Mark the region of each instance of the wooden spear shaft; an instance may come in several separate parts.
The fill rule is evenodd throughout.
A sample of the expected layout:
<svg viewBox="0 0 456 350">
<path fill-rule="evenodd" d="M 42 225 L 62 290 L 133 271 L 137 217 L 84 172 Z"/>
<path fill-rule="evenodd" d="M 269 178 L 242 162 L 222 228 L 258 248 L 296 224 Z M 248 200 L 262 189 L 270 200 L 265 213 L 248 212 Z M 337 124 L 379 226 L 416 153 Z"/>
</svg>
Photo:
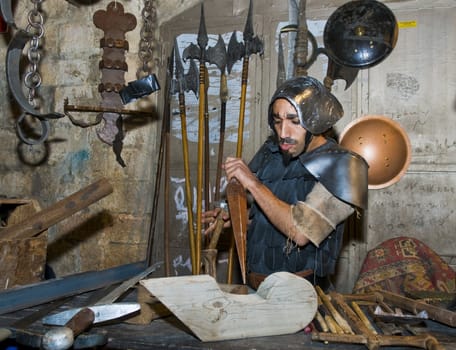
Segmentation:
<svg viewBox="0 0 456 350">
<path fill-rule="evenodd" d="M 179 105 L 181 124 L 182 144 L 184 165 L 185 187 L 185 193 L 187 205 L 188 226 L 191 262 L 192 262 L 192 273 L 196 275 L 196 253 L 194 233 L 193 223 L 192 200 L 190 177 L 189 156 L 188 147 L 187 130 L 186 121 L 185 100 L 185 96 L 183 92 L 179 92 Z"/>
<path fill-rule="evenodd" d="M 228 98 L 228 94 L 227 79 L 226 75 L 222 70 L 220 80 L 220 91 L 221 109 L 220 128 L 220 132 L 218 153 L 216 174 L 215 189 L 215 194 L 214 198 L 216 202 L 220 200 L 220 193 L 222 166 L 223 157 L 224 149 L 225 129 L 226 119 L 226 106 Z"/>
<path fill-rule="evenodd" d="M 199 89 L 200 93 L 199 100 L 199 115 L 198 138 L 198 143 L 197 162 L 198 166 L 197 177 L 197 200 L 196 217 L 198 218 L 196 221 L 196 240 L 195 248 L 196 252 L 195 267 L 195 274 L 199 274 L 201 265 L 201 248 L 202 244 L 201 240 L 202 236 L 202 222 L 201 224 L 203 193 L 203 173 L 204 161 L 203 157 L 204 153 L 205 118 L 205 107 L 206 103 L 205 88 L 205 64 L 203 59 L 200 59 L 199 80 Z"/>
<path fill-rule="evenodd" d="M 247 90 L 248 77 L 249 61 L 249 56 L 245 55 L 243 60 L 242 77 L 241 93 L 240 108 L 239 118 L 238 131 L 237 148 L 236 153 L 236 157 L 238 158 L 242 157 L 243 138 L 244 126 L 245 114 L 245 110 Z"/>
<path fill-rule="evenodd" d="M 170 133 L 170 126 L 171 122 L 169 112 L 167 118 L 163 121 L 165 124 L 165 175 L 164 198 L 164 243 L 165 267 L 165 272 L 166 276 L 170 276 L 170 249 L 169 245 L 170 237 L 169 233 L 170 231 L 170 206 L 169 202 L 170 194 Z"/>
</svg>

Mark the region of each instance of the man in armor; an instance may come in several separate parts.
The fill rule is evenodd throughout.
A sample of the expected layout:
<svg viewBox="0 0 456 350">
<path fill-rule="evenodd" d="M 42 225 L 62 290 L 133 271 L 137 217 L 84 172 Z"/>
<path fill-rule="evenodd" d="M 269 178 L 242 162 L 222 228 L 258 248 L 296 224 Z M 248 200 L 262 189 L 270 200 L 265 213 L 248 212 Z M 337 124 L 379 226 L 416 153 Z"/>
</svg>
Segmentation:
<svg viewBox="0 0 456 350">
<path fill-rule="evenodd" d="M 306 278 L 326 290 L 330 287 L 328 276 L 334 273 L 335 267 L 341 248 L 345 220 L 355 212 L 365 209 L 367 202 L 367 164 L 361 156 L 343 148 L 325 134 L 343 115 L 343 108 L 337 99 L 317 80 L 308 76 L 291 78 L 283 83 L 273 95 L 269 106 L 268 120 L 272 133 L 248 165 L 240 158 L 228 157 L 223 165 L 228 181 L 233 178 L 237 179 L 253 199 L 249 212 L 249 223 L 247 235 L 247 276 L 249 284 L 255 289 L 267 275 L 280 271 L 287 271 Z M 218 210 L 203 213 L 203 222 L 211 223 L 215 220 Z M 229 217 L 225 216 L 225 226 L 230 226 Z M 211 232 L 216 225 L 210 225 L 205 232 Z"/>
</svg>

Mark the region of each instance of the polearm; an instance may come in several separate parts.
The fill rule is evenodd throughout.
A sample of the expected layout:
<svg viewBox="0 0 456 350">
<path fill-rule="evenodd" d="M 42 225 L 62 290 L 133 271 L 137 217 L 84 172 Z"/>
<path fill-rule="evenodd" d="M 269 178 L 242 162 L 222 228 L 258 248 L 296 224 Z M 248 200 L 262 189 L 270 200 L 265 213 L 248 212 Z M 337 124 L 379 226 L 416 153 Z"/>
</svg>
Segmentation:
<svg viewBox="0 0 456 350">
<path fill-rule="evenodd" d="M 165 268 L 165 272 L 166 276 L 170 276 L 170 251 L 169 244 L 170 236 L 169 238 L 170 218 L 169 198 L 170 186 L 170 129 L 171 121 L 169 95 L 169 89 L 167 92 L 168 96 L 167 97 L 167 114 L 163 121 L 164 125 L 165 138 L 164 139 L 165 143 L 164 148 L 165 168 L 164 203 L 164 246 Z M 170 67 L 169 77 L 166 78 L 172 80 L 172 62 L 173 58 L 171 56 L 169 65 Z"/>
<path fill-rule="evenodd" d="M 220 187 L 222 168 L 222 164 L 224 149 L 225 130 L 226 120 L 226 106 L 228 98 L 228 90 L 226 73 L 227 55 L 226 47 L 222 37 L 219 33 L 217 44 L 213 47 L 208 48 L 208 61 L 218 67 L 220 71 L 220 87 L 219 94 L 221 103 L 219 141 L 216 173 L 215 188 L 214 199 L 216 202 L 220 200 Z"/>
<path fill-rule="evenodd" d="M 202 214 L 203 176 L 203 168 L 208 165 L 204 163 L 203 157 L 204 149 L 205 122 L 206 96 L 206 78 L 205 53 L 208 42 L 208 38 L 204 18 L 204 5 L 201 3 L 201 14 L 199 30 L 197 40 L 198 46 L 192 44 L 184 50 L 183 54 L 184 58 L 194 58 L 199 60 L 199 110 L 198 143 L 197 162 L 198 166 L 197 175 L 197 191 L 196 226 L 195 247 L 195 269 L 192 268 L 195 274 L 199 274 L 201 266 L 202 227 L 201 218 Z"/>
<path fill-rule="evenodd" d="M 178 93 L 179 103 L 179 111 L 181 124 L 182 146 L 184 167 L 185 185 L 185 196 L 187 208 L 188 226 L 188 235 L 190 250 L 190 254 L 192 265 L 192 273 L 196 274 L 196 253 L 193 221 L 193 214 L 192 205 L 193 203 L 191 191 L 191 181 L 189 163 L 188 140 L 187 136 L 185 92 L 192 90 L 197 96 L 197 88 L 194 77 L 197 75 L 197 70 L 196 65 L 192 59 L 190 62 L 190 67 L 186 77 L 184 74 L 184 70 L 179 52 L 177 40 L 175 37 L 174 48 L 175 74 L 176 78 L 173 81 L 172 93 Z"/>
<path fill-rule="evenodd" d="M 244 43 L 240 45 L 237 40 L 234 32 L 231 38 L 228 47 L 229 56 L 228 71 L 229 73 L 236 59 L 243 58 L 240 109 L 238 127 L 238 135 L 236 155 L 237 158 L 242 157 L 243 136 L 248 77 L 249 60 L 249 56 L 256 53 L 263 54 L 263 44 L 257 36 L 254 36 L 252 18 L 253 4 L 252 0 L 250 0 L 248 15 L 243 35 Z M 246 238 L 244 228 L 246 226 L 245 219 L 246 214 L 239 211 L 241 218 L 236 218 L 232 216 L 234 238 L 231 242 L 229 253 L 228 264 L 227 282 L 232 283 L 233 264 L 234 256 L 234 245 L 236 244 L 244 284 L 246 279 Z M 239 194 L 244 190 L 237 180 L 233 180 L 228 183 L 227 191 L 234 194 L 235 204 L 239 209 L 243 209 L 245 202 L 245 198 Z M 228 198 L 230 208 L 234 206 L 230 202 L 230 198 Z M 235 55 L 239 49 L 239 56 Z M 239 230 L 234 229 L 238 226 Z"/>
<path fill-rule="evenodd" d="M 294 76 L 308 76 L 307 70 L 308 42 L 308 29 L 306 19 L 306 0 L 300 0 L 299 4 L 298 17 L 298 22 L 297 33 L 295 41 L 294 56 Z"/>
<path fill-rule="evenodd" d="M 163 118 L 161 128 L 160 142 L 155 179 L 153 203 L 152 207 L 151 220 L 149 228 L 149 232 L 146 261 L 148 266 L 151 265 L 153 257 L 153 245 L 154 241 L 157 218 L 158 203 L 161 184 L 161 180 L 163 160 L 165 145 L 166 125 L 167 121 L 170 117 L 170 88 L 173 71 L 173 58 L 169 56 L 167 64 L 167 71 L 165 91 L 163 111 Z M 169 258 L 167 252 L 167 239 L 166 237 L 167 233 L 165 229 L 164 235 L 165 265 L 165 272 L 169 271 Z"/>
</svg>

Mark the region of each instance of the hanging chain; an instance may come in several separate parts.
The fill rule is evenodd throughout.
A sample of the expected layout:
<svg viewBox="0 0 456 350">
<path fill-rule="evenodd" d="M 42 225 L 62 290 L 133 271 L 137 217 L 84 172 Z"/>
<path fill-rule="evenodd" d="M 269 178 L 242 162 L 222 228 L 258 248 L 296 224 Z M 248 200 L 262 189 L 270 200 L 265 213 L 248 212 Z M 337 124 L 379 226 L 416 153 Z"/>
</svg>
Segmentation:
<svg viewBox="0 0 456 350">
<path fill-rule="evenodd" d="M 153 50 L 157 47 L 155 38 L 155 34 L 157 25 L 157 19 L 156 0 L 144 0 L 144 5 L 143 9 L 141 13 L 143 21 L 143 25 L 141 29 L 140 35 L 139 50 L 138 54 L 142 64 L 142 68 L 138 69 L 137 76 L 139 78 L 151 74 L 154 67 L 153 56 Z"/>
<path fill-rule="evenodd" d="M 27 54 L 29 64 L 24 79 L 24 84 L 28 89 L 28 96 L 29 102 L 34 108 L 39 109 L 39 106 L 37 102 L 37 90 L 40 86 L 42 81 L 38 68 L 41 59 L 40 48 L 40 44 L 41 40 L 44 35 L 44 23 L 43 16 L 41 12 L 41 4 L 43 0 L 31 0 L 34 6 L 33 9 L 28 12 L 28 24 L 25 30 L 31 35 L 30 44 Z"/>
</svg>

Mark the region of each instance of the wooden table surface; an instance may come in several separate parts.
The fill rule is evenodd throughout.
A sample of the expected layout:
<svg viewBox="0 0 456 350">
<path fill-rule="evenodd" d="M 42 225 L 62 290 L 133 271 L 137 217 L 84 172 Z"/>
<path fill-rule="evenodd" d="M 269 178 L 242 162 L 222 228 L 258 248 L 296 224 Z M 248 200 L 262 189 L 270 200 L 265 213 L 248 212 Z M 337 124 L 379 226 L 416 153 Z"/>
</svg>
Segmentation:
<svg viewBox="0 0 456 350">
<path fill-rule="evenodd" d="M 262 349 L 266 350 L 291 349 L 309 350 L 326 349 L 355 350 L 368 348 L 362 345 L 334 343 L 328 344 L 311 340 L 311 335 L 301 331 L 294 334 L 278 336 L 262 337 L 214 342 L 203 342 L 196 338 L 189 329 L 174 316 L 170 316 L 161 319 L 157 319 L 146 325 L 131 324 L 124 322 L 118 322 L 93 327 L 89 332 L 101 332 L 107 334 L 108 343 L 99 349 L 129 349 L 134 350 L 157 349 L 166 349 L 235 350 L 249 350 Z M 456 329 L 431 321 L 425 321 L 426 330 L 436 337 L 447 350 L 456 349 Z M 19 320 L 47 306 L 47 303 L 39 306 L 22 310 L 7 314 L 0 315 L 0 327 L 9 327 Z M 92 293 L 86 293 L 76 297 L 59 307 L 55 312 L 71 307 L 76 307 L 86 303 Z M 27 326 L 27 329 L 43 334 L 49 327 L 43 326 L 39 320 Z M 13 338 L 0 343 L 0 349 L 7 349 L 10 345 L 12 349 L 30 349 L 16 344 Z M 406 350 L 417 349 L 411 347 L 380 347 L 386 350 Z M 134 294 L 128 295 L 125 301 L 134 301 Z"/>
</svg>

